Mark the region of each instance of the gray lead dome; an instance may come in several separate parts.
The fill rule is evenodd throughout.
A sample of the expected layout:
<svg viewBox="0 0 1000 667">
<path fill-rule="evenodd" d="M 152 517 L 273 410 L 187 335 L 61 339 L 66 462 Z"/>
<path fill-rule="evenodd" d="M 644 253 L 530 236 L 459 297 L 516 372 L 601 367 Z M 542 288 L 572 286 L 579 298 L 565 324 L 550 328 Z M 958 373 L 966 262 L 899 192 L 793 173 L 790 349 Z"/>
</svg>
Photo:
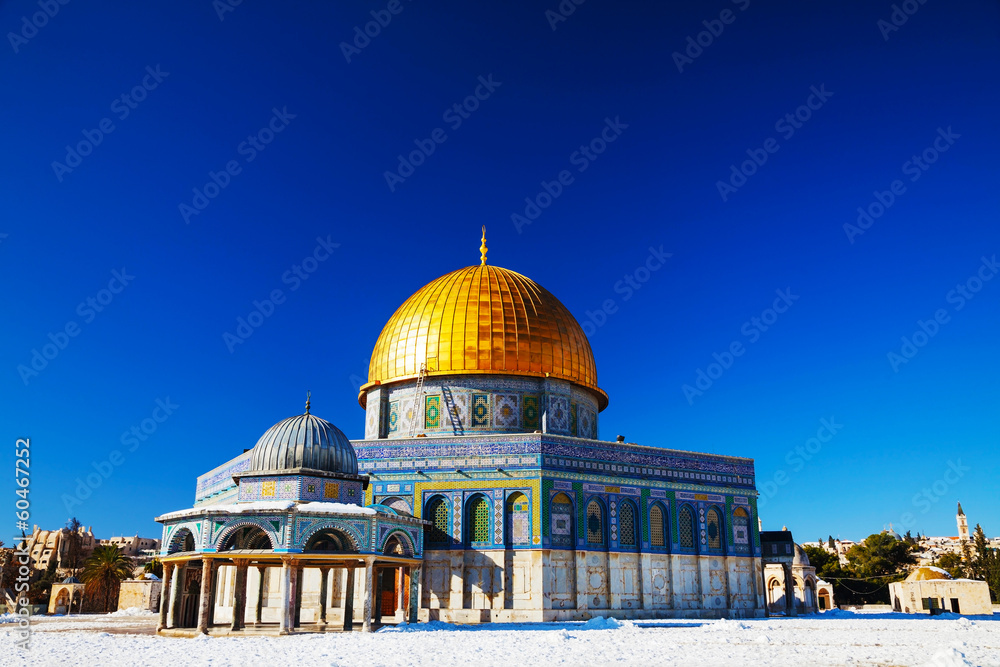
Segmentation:
<svg viewBox="0 0 1000 667">
<path fill-rule="evenodd" d="M 258 441 L 251 453 L 250 471 L 277 471 L 303 468 L 341 474 L 358 475 L 357 457 L 353 447 L 345 434 L 330 422 L 307 413 L 286 419 L 272 426 Z"/>
</svg>

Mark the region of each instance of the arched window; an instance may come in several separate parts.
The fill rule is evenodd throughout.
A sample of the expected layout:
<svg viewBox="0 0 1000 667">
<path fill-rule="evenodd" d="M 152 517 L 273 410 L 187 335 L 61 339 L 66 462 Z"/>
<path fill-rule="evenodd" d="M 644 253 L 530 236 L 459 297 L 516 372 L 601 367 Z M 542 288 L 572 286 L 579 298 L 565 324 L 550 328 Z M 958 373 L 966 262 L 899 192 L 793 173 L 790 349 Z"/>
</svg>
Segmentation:
<svg viewBox="0 0 1000 667">
<path fill-rule="evenodd" d="M 186 552 L 195 551 L 196 548 L 194 536 L 190 530 L 186 528 L 181 528 L 172 537 L 168 546 L 168 553 Z"/>
<path fill-rule="evenodd" d="M 694 537 L 695 533 L 693 512 L 689 506 L 683 506 L 678 515 L 680 546 L 686 548 L 694 548 L 695 544 Z"/>
<path fill-rule="evenodd" d="M 665 518 L 662 506 L 658 503 L 651 506 L 649 517 L 650 541 L 651 546 L 655 548 L 666 548 L 666 535 Z"/>
<path fill-rule="evenodd" d="M 722 544 L 721 540 L 722 534 L 721 520 L 719 511 L 713 508 L 708 510 L 706 517 L 706 524 L 707 544 L 709 549 L 722 549 Z"/>
<path fill-rule="evenodd" d="M 587 544 L 599 546 L 604 544 L 604 532 L 603 509 L 599 501 L 595 499 L 590 501 L 587 507 L 586 517 L 587 523 Z"/>
<path fill-rule="evenodd" d="M 734 511 L 732 520 L 734 545 L 738 551 L 749 551 L 749 514 L 745 508 L 737 507 Z"/>
<path fill-rule="evenodd" d="M 530 505 L 527 496 L 522 493 L 518 492 L 510 495 L 507 500 L 506 509 L 506 545 L 511 546 L 519 546 L 530 545 L 531 539 Z"/>
<path fill-rule="evenodd" d="M 558 493 L 551 499 L 550 518 L 550 532 L 553 546 L 572 547 L 574 543 L 573 522 L 573 505 L 571 499 L 564 493 Z"/>
<path fill-rule="evenodd" d="M 424 515 L 425 519 L 431 521 L 431 525 L 425 526 L 425 544 L 439 546 L 450 545 L 451 541 L 450 532 L 450 509 L 448 501 L 440 496 L 436 496 L 428 502 Z"/>
<path fill-rule="evenodd" d="M 490 543 L 490 504 L 483 495 L 476 495 L 468 502 L 466 517 L 467 544 L 479 544 Z"/>
<path fill-rule="evenodd" d="M 267 549 L 271 549 L 272 545 L 270 539 L 264 530 L 257 526 L 253 525 L 239 527 L 231 532 L 219 549 L 221 551 L 242 550 L 255 549 L 253 550 Z"/>
<path fill-rule="evenodd" d="M 332 528 L 329 528 L 318 531 L 312 535 L 305 546 L 304 551 L 337 552 L 354 552 L 355 550 L 350 539 L 340 531 Z"/>
<path fill-rule="evenodd" d="M 623 547 L 635 547 L 637 543 L 636 534 L 635 510 L 629 501 L 621 501 L 619 505 L 619 515 L 618 519 L 619 533 L 619 545 Z"/>
</svg>

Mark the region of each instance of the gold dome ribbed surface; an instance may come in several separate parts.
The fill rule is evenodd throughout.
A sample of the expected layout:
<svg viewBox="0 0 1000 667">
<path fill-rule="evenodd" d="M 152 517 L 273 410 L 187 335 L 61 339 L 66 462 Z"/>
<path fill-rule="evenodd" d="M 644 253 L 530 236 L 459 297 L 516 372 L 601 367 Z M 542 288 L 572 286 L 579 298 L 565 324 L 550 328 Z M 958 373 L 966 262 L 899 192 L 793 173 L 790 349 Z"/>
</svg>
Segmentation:
<svg viewBox="0 0 1000 667">
<path fill-rule="evenodd" d="M 596 364 L 588 341 L 581 327 L 566 307 L 548 291 L 527 277 L 503 268 L 484 264 L 457 270 L 430 282 L 403 303 L 386 324 L 375 345 L 370 364 L 368 380 L 359 399 L 365 405 L 365 389 L 377 382 L 383 384 L 417 377 L 422 363 L 426 365 L 428 376 L 484 373 L 552 377 L 572 382 L 595 392 L 602 410 L 608 403 L 607 395 L 597 387 Z"/>
</svg>

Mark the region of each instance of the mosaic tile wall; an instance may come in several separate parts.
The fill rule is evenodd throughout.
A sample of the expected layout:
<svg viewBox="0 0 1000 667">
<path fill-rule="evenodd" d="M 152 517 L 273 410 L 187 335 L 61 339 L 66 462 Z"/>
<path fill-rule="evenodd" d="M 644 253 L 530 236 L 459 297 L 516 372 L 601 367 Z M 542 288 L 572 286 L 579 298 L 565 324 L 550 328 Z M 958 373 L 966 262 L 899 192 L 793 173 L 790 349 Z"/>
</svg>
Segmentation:
<svg viewBox="0 0 1000 667">
<path fill-rule="evenodd" d="M 250 463 L 250 451 L 247 451 L 218 467 L 202 475 L 197 478 L 195 501 L 196 505 L 210 502 L 214 502 L 215 497 L 232 489 L 234 485 L 232 478 L 234 474 L 248 470 Z"/>
<path fill-rule="evenodd" d="M 450 376 L 437 381 L 433 377 L 426 379 L 421 396 L 416 396 L 415 381 L 374 388 L 367 394 L 366 439 L 410 437 L 411 432 L 432 435 L 461 435 L 483 433 L 530 432 L 541 429 L 543 413 L 547 413 L 547 430 L 552 433 L 594 439 L 598 433 L 598 413 L 596 400 L 591 393 L 567 382 L 549 379 L 487 376 Z"/>
<path fill-rule="evenodd" d="M 238 502 L 270 500 L 294 500 L 349 503 L 358 504 L 363 503 L 361 482 L 355 481 L 298 475 L 285 476 L 245 477 L 240 480 Z"/>
</svg>

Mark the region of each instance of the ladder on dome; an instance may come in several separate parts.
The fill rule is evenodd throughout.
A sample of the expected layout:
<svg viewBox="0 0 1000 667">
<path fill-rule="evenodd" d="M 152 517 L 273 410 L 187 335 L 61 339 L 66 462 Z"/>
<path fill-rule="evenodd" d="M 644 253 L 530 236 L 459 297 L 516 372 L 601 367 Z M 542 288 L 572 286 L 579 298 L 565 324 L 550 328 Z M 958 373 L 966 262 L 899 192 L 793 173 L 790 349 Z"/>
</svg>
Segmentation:
<svg viewBox="0 0 1000 667">
<path fill-rule="evenodd" d="M 422 362 L 419 372 L 415 389 L 414 400 L 411 412 L 410 430 L 409 437 L 413 437 L 415 433 L 418 415 L 418 407 L 423 408 L 422 404 L 424 384 L 426 373 L 426 364 Z M 423 410 L 419 411 L 422 417 Z"/>
</svg>

